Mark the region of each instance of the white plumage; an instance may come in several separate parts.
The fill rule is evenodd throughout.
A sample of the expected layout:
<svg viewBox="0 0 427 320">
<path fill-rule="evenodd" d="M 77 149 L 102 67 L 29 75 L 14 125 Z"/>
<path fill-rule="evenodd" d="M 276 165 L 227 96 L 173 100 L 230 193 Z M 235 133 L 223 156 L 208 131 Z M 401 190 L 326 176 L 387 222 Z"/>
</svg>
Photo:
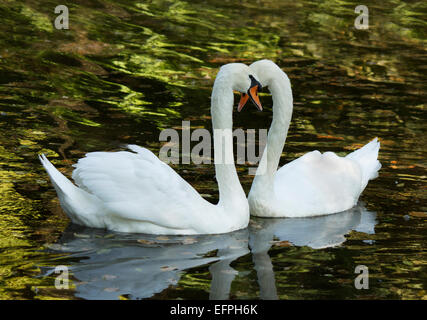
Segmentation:
<svg viewBox="0 0 427 320">
<path fill-rule="evenodd" d="M 285 142 L 292 114 L 293 102 L 290 82 L 287 76 L 276 64 L 268 60 L 262 60 L 254 63 L 249 67 L 257 74 L 259 80 L 263 86 L 268 86 L 273 98 L 273 121 L 268 134 L 267 145 L 262 158 L 248 198 L 252 215 L 267 217 L 304 217 L 336 213 L 347 210 L 356 205 L 360 195 L 365 188 L 369 180 L 376 178 L 381 165 L 377 159 L 380 145 L 376 138 L 362 148 L 351 153 L 345 157 L 341 157 L 332 152 L 326 152 L 322 154 L 318 151 L 312 151 L 289 163 L 277 170 L 280 158 Z"/>
<path fill-rule="evenodd" d="M 280 168 L 275 175 L 274 184 L 275 195 L 280 201 L 279 205 L 287 209 L 287 216 L 294 216 L 299 217 L 319 215 L 339 212 L 347 210 L 356 205 L 360 194 L 365 188 L 371 177 L 374 178 L 377 168 L 373 166 L 369 166 L 363 167 L 363 162 L 369 159 L 376 160 L 376 155 L 378 154 L 379 142 L 375 139 L 364 147 L 372 149 L 372 155 L 368 154 L 367 159 L 364 157 L 352 159 L 350 156 L 353 152 L 346 157 L 341 157 L 332 152 L 326 152 L 322 154 L 318 150 L 310 152 Z"/>
<path fill-rule="evenodd" d="M 62 207 L 73 222 L 85 226 L 109 229 L 114 231 L 159 234 L 202 234 L 223 233 L 245 228 L 249 221 L 249 206 L 244 192 L 240 184 L 234 163 L 230 164 L 216 164 L 216 176 L 219 184 L 220 200 L 218 204 L 214 205 L 203 199 L 195 189 L 178 175 L 174 170 L 155 156 L 150 150 L 134 145 L 128 145 L 130 151 L 110 152 L 90 152 L 76 164 L 72 176 L 76 186 L 57 170 L 43 154 L 39 158 L 48 173 L 55 188 Z M 218 73 L 213 89 L 211 110 L 213 129 L 232 129 L 233 96 L 233 90 L 246 92 L 251 85 L 248 65 L 234 63 L 223 66 Z M 226 155 L 233 155 L 233 144 L 224 142 L 221 146 L 214 138 L 215 148 L 221 147 Z M 225 139 L 232 139 L 231 135 Z"/>
</svg>

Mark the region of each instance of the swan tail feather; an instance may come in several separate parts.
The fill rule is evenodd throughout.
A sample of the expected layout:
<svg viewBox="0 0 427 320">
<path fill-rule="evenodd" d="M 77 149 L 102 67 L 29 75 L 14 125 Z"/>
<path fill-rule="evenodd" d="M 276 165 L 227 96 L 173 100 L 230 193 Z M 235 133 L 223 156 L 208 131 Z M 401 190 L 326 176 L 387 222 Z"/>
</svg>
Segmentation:
<svg viewBox="0 0 427 320">
<path fill-rule="evenodd" d="M 56 169 L 54 165 L 50 162 L 44 154 L 40 154 L 42 155 L 39 155 L 39 159 L 47 172 L 49 176 L 51 181 L 55 188 L 58 194 L 69 194 L 73 192 L 75 187 L 69 179 L 64 176 L 61 172 Z"/>
<path fill-rule="evenodd" d="M 346 158 L 356 161 L 359 165 L 362 171 L 362 186 L 361 191 L 363 191 L 370 180 L 374 179 L 378 177 L 378 172 L 381 168 L 381 164 L 378 159 L 378 155 L 380 147 L 380 143 L 377 137 L 371 141 L 361 148 L 347 155 Z"/>
<path fill-rule="evenodd" d="M 59 198 L 61 206 L 69 218 L 75 223 L 91 226 L 92 225 L 91 221 L 94 217 L 93 216 L 94 209 L 96 205 L 96 200 L 94 196 L 76 186 L 55 167 L 47 158 L 44 154 L 39 155 L 39 159 L 47 172 Z"/>
</svg>

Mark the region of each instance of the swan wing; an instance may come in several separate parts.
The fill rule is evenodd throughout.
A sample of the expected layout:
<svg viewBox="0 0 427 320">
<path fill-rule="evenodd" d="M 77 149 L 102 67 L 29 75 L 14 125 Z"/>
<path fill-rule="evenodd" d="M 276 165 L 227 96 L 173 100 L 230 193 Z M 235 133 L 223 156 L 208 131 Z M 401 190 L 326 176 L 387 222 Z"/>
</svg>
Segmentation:
<svg viewBox="0 0 427 320">
<path fill-rule="evenodd" d="M 280 168 L 276 173 L 274 181 L 275 195 L 278 202 L 278 207 L 286 211 L 286 216 L 300 216 L 298 217 L 335 213 L 349 209 L 355 205 L 362 190 L 362 171 L 358 163 L 351 159 L 337 156 L 334 152 L 326 152 L 322 154 L 318 151 L 312 151 L 289 163 Z"/>
<path fill-rule="evenodd" d="M 137 222 L 146 222 L 159 227 L 185 230 L 191 229 L 194 224 L 200 222 L 195 220 L 195 212 L 199 218 L 203 218 L 205 211 L 205 207 L 210 204 L 200 196 L 197 191 L 180 176 L 168 165 L 160 160 L 150 150 L 134 145 L 127 146 L 132 152 L 127 151 L 111 152 L 95 152 L 89 153 L 74 165 L 75 169 L 72 176 L 76 184 L 83 189 L 99 198 L 104 204 L 105 210 L 116 218 Z"/>
</svg>

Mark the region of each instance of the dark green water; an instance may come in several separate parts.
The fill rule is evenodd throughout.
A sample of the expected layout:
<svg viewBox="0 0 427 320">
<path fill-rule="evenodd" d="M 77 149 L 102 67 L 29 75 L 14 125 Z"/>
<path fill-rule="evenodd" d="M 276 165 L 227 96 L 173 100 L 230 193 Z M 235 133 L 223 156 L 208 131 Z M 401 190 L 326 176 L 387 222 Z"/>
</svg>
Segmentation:
<svg viewBox="0 0 427 320">
<path fill-rule="evenodd" d="M 369 1 L 369 30 L 356 30 L 354 25 L 356 1 L 216 1 L 95 1 L 63 1 L 70 9 L 69 31 L 54 29 L 56 1 L 14 1 L 0 0 L 0 299 L 148 298 L 163 299 L 252 298 L 315 299 L 427 299 L 427 272 L 426 113 L 426 1 Z M 253 220 L 248 229 L 226 235 L 187 237 L 163 237 L 121 234 L 74 227 L 61 210 L 55 192 L 37 158 L 37 153 L 44 152 L 61 171 L 70 176 L 73 164 L 87 152 L 102 150 L 115 151 L 124 143 L 135 143 L 149 148 L 157 154 L 160 147 L 159 132 L 166 128 L 180 128 L 182 120 L 190 120 L 192 128 L 211 128 L 209 113 L 211 87 L 218 68 L 228 62 L 250 63 L 262 58 L 272 59 L 286 71 L 292 83 L 295 103 L 293 119 L 282 159 L 282 164 L 314 149 L 345 154 L 378 136 L 381 141 L 380 160 L 383 166 L 377 179 L 369 183 L 358 207 L 348 212 L 312 219 Z M 218 198 L 213 165 L 181 165 L 174 168 L 211 202 Z M 265 110 L 261 114 L 251 107 L 234 117 L 234 126 L 244 128 L 267 128 L 271 120 L 271 97 L 265 93 L 261 97 Z M 66 265 L 70 272 L 70 290 L 56 289 L 54 267 Z M 356 265 L 366 265 L 369 269 L 369 290 L 357 290 L 354 285 Z M 247 174 L 248 166 L 238 165 L 239 175 L 245 190 L 249 190 L 253 177 Z"/>
</svg>

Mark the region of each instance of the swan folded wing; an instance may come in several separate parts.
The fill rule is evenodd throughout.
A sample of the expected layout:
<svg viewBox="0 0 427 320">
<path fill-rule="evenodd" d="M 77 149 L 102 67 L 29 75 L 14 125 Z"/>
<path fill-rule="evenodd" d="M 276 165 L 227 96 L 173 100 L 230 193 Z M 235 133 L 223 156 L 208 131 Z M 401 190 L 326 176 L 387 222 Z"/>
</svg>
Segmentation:
<svg viewBox="0 0 427 320">
<path fill-rule="evenodd" d="M 193 187 L 184 180 L 170 167 L 155 156 L 151 151 L 131 144 L 128 148 L 135 152 L 122 151 L 118 152 L 97 152 L 89 153 L 76 164 L 73 173 L 73 179 L 79 187 L 98 197 L 104 204 L 106 209 L 115 216 L 123 219 L 147 222 L 168 228 L 186 229 L 190 227 L 192 223 L 191 218 L 196 206 L 204 201 Z"/>
<path fill-rule="evenodd" d="M 361 182 L 362 176 L 360 168 L 354 161 L 338 156 L 332 152 L 327 152 L 322 154 L 318 151 L 314 151 L 308 153 L 297 159 L 287 164 L 278 170 L 275 177 L 275 189 L 276 197 L 286 202 L 287 207 L 292 209 L 298 215 L 304 214 L 308 215 L 315 214 L 322 214 L 339 212 L 353 206 L 359 197 L 361 190 Z"/>
</svg>

